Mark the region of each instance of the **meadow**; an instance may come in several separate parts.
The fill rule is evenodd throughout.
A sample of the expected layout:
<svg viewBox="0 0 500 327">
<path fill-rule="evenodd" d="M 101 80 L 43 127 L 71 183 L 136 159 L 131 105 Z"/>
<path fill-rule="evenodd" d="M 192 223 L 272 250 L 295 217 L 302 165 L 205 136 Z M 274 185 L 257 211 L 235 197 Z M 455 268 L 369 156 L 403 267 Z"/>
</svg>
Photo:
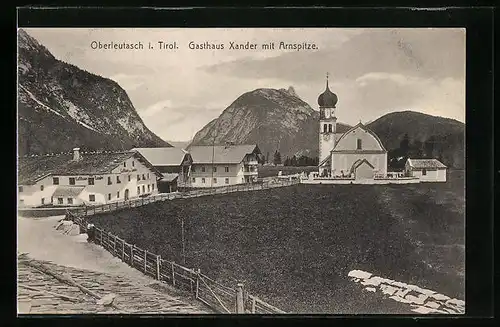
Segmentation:
<svg viewBox="0 0 500 327">
<path fill-rule="evenodd" d="M 249 291 L 285 311 L 301 313 L 411 313 L 407 306 L 363 290 L 346 276 L 350 270 L 359 269 L 384 277 L 432 289 L 452 297 L 464 299 L 465 277 L 465 196 L 463 171 L 451 171 L 447 183 L 429 183 L 402 185 L 301 185 L 258 191 L 234 193 L 153 203 L 145 206 L 93 216 L 92 220 L 95 224 L 134 244 L 182 264 L 181 216 L 185 225 L 185 266 L 201 269 L 203 273 L 233 287 L 239 281 L 244 282 Z"/>
</svg>

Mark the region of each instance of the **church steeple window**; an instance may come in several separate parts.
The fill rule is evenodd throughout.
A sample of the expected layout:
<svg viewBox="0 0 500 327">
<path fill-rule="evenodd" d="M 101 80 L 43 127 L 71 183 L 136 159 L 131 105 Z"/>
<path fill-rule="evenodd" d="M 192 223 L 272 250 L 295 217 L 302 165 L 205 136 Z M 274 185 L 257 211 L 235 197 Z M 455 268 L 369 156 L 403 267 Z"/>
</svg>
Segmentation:
<svg viewBox="0 0 500 327">
<path fill-rule="evenodd" d="M 328 132 L 331 133 L 332 133 L 332 124 L 329 124 L 328 127 Z"/>
<path fill-rule="evenodd" d="M 323 132 L 326 133 L 327 133 L 327 124 L 324 124 Z"/>
</svg>

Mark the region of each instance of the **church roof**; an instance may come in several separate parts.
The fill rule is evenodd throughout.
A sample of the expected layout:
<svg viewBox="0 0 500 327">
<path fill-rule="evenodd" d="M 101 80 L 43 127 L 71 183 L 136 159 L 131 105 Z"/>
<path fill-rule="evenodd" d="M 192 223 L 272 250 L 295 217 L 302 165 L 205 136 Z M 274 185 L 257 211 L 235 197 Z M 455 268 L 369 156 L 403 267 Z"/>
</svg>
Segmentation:
<svg viewBox="0 0 500 327">
<path fill-rule="evenodd" d="M 387 151 L 379 137 L 372 131 L 365 126 L 362 122 L 359 122 L 358 124 L 354 126 L 344 133 L 343 134 L 337 141 L 335 146 L 340 143 L 341 140 L 349 133 L 357 128 L 361 128 L 371 134 L 377 141 L 381 147 L 383 151 Z"/>
<path fill-rule="evenodd" d="M 338 98 L 336 94 L 330 91 L 328 84 L 328 79 L 327 79 L 325 91 L 321 94 L 319 95 L 318 100 L 318 104 L 320 107 L 335 108 L 336 105 L 338 101 Z"/>
<path fill-rule="evenodd" d="M 135 148 L 130 151 L 136 151 L 143 155 L 153 166 L 180 166 L 183 161 L 185 156 L 188 152 L 180 148 L 172 147 L 162 147 L 158 148 Z"/>
</svg>

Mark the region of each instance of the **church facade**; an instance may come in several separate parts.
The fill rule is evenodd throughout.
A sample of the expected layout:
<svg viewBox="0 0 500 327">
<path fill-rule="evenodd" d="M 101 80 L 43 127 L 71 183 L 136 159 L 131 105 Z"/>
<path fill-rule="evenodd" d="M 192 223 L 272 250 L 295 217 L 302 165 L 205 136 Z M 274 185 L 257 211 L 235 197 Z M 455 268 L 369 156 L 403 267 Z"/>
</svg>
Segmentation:
<svg viewBox="0 0 500 327">
<path fill-rule="evenodd" d="M 327 75 L 326 89 L 318 98 L 318 103 L 320 112 L 319 131 L 319 177 L 367 179 L 372 179 L 377 176 L 384 177 L 387 175 L 387 151 L 376 134 L 371 131 L 364 125 L 361 122 L 343 133 L 337 133 L 337 126 L 336 107 L 338 100 L 337 95 L 329 90 L 328 79 Z"/>
</svg>

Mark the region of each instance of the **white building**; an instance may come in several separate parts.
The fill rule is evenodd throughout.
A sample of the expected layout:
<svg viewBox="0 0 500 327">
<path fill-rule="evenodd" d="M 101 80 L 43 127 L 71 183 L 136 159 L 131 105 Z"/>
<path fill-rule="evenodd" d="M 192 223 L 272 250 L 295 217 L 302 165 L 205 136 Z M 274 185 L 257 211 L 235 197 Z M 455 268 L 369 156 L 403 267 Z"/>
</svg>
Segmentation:
<svg viewBox="0 0 500 327">
<path fill-rule="evenodd" d="M 158 193 L 157 180 L 162 174 L 157 170 L 141 155 L 137 152 L 112 152 L 80 153 L 79 149 L 75 148 L 72 154 L 43 155 L 22 157 L 18 159 L 18 207 L 59 206 L 65 206 L 92 205 L 110 203 Z"/>
<path fill-rule="evenodd" d="M 447 168 L 445 165 L 436 159 L 412 159 L 408 158 L 405 164 L 405 175 L 413 177 L 418 177 L 422 181 L 442 182 L 446 182 Z"/>
<path fill-rule="evenodd" d="M 338 100 L 337 95 L 330 91 L 327 78 L 325 91 L 318 98 L 318 102 L 320 111 L 319 138 L 319 176 L 328 177 L 353 177 L 357 179 L 373 179 L 376 175 L 381 176 L 386 176 L 387 172 L 387 151 L 376 134 L 366 128 L 361 122 L 355 126 L 343 133 L 337 133 L 336 105 Z"/>
<path fill-rule="evenodd" d="M 258 158 L 261 154 L 257 145 L 219 145 L 215 146 L 192 146 L 187 149 L 192 158 L 192 163 L 190 171 L 190 187 L 198 188 L 223 186 L 256 182 L 258 175 Z"/>
</svg>

